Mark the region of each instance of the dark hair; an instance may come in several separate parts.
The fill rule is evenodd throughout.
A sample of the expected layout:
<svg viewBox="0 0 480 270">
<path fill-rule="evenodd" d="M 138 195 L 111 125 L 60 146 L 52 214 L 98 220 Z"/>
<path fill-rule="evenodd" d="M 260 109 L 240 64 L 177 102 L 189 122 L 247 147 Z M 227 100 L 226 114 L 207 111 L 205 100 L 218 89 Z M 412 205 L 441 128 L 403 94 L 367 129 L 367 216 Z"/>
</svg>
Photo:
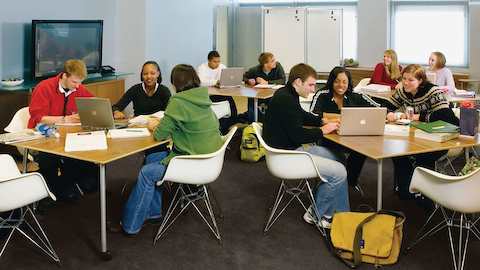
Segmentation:
<svg viewBox="0 0 480 270">
<path fill-rule="evenodd" d="M 143 81 L 143 71 L 145 66 L 150 64 L 155 66 L 159 73 L 159 77 L 157 78 L 157 82 L 160 84 L 162 81 L 162 77 L 160 68 L 157 62 L 155 61 L 146 61 L 142 66 L 142 68 L 140 74 L 140 81 L 144 82 Z"/>
<path fill-rule="evenodd" d="M 346 93 L 347 92 L 352 92 L 353 90 L 353 84 L 352 80 L 351 73 L 343 67 L 337 66 L 330 71 L 327 81 L 326 86 L 322 89 L 328 89 L 330 93 L 333 93 L 334 89 L 333 85 L 335 81 L 339 74 L 344 73 L 345 73 L 348 79 L 348 85 Z"/>
<path fill-rule="evenodd" d="M 208 55 L 208 60 L 212 60 L 213 58 L 220 57 L 220 54 L 217 52 L 219 51 L 213 50 L 209 52 Z"/>
<path fill-rule="evenodd" d="M 200 80 L 194 68 L 190 65 L 182 64 L 178 64 L 172 69 L 171 74 L 171 82 L 175 87 L 177 93 L 183 91 L 199 87 L 200 85 Z"/>
<path fill-rule="evenodd" d="M 317 74 L 314 68 L 306 64 L 302 63 L 301 63 L 292 67 L 289 74 L 288 81 L 290 84 L 294 81 L 299 78 L 302 82 L 306 82 L 307 78 L 312 77 L 316 79 Z"/>
</svg>

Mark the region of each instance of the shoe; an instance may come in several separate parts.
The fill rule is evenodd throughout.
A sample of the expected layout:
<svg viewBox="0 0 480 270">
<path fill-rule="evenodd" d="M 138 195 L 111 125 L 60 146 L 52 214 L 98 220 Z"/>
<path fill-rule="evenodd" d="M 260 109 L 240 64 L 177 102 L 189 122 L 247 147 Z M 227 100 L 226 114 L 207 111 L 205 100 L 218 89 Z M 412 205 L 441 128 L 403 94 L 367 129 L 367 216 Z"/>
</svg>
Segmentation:
<svg viewBox="0 0 480 270">
<path fill-rule="evenodd" d="M 107 222 L 108 223 L 107 226 L 108 231 L 114 233 L 120 233 L 127 237 L 132 238 L 136 236 L 136 234 L 132 234 L 125 232 L 121 223 L 122 222 L 117 223 L 113 223 Z"/>
<path fill-rule="evenodd" d="M 357 185 L 352 186 L 352 189 L 360 194 L 361 197 L 364 197 L 364 192 L 360 185 L 357 184 Z"/>
<path fill-rule="evenodd" d="M 160 218 L 152 218 L 148 219 L 144 222 L 143 226 L 153 225 L 154 226 L 161 225 L 162 221 L 163 221 L 163 217 L 158 217 Z"/>
<path fill-rule="evenodd" d="M 313 208 L 310 206 L 303 216 L 304 221 L 309 224 L 313 225 L 315 224 L 315 220 L 313 212 Z M 331 227 L 332 218 L 330 217 L 322 216 L 320 219 L 319 223 L 317 225 L 325 229 L 330 229 Z"/>
</svg>

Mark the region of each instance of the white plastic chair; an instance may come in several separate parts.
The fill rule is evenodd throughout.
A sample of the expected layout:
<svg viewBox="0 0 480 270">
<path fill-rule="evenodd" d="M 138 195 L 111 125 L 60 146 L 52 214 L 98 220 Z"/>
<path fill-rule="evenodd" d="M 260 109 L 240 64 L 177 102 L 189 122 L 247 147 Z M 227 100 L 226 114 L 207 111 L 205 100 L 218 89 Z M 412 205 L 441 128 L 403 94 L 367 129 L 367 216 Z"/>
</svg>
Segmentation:
<svg viewBox="0 0 480 270">
<path fill-rule="evenodd" d="M 231 116 L 231 112 L 229 102 L 227 101 L 219 101 L 221 102 L 216 102 L 212 103 L 211 107 L 218 119 L 225 118 L 227 118 Z"/>
<path fill-rule="evenodd" d="M 361 79 L 359 83 L 354 87 L 353 91 L 356 92 L 361 92 L 361 89 L 366 86 L 370 83 L 371 78 L 364 78 L 362 79 Z"/>
<path fill-rule="evenodd" d="M 16 132 L 20 132 L 28 128 L 28 122 L 30 118 L 29 109 L 29 107 L 23 107 L 16 112 L 8 125 L 4 129 L 4 131 L 11 133 Z M 17 148 L 17 149 L 21 155 L 24 155 L 24 148 L 18 147 Z M 33 157 L 30 155 L 28 155 L 28 159 L 33 162 Z"/>
<path fill-rule="evenodd" d="M 168 229 L 185 210 L 191 204 L 218 240 L 221 241 L 221 237 L 210 200 L 208 185 L 216 180 L 220 174 L 223 166 L 224 156 L 227 147 L 238 127 L 233 127 L 224 137 L 224 143 L 222 147 L 213 153 L 197 155 L 189 155 L 177 156 L 171 159 L 168 166 L 162 181 L 157 182 L 157 186 L 166 181 L 178 184 L 172 200 L 162 222 L 162 223 L 154 239 L 154 245 L 160 237 L 161 238 Z M 211 220 L 210 223 L 197 205 L 197 201 L 204 201 L 207 210 Z M 180 209 L 173 219 L 172 217 L 176 210 L 180 205 Z M 191 188 L 191 185 L 196 185 L 196 188 Z"/>
<path fill-rule="evenodd" d="M 410 186 L 410 193 L 419 192 L 432 200 L 436 204 L 435 209 L 429 217 L 418 233 L 416 239 L 407 250 L 410 250 L 423 239 L 434 234 L 447 227 L 454 267 L 454 269 L 463 269 L 465 264 L 465 259 L 470 233 L 474 234 L 480 240 L 480 233 L 477 224 L 480 218 L 471 215 L 480 212 L 480 168 L 464 176 L 449 176 L 421 167 L 417 167 L 414 172 Z M 443 217 L 442 221 L 427 231 L 427 227 L 434 216 L 439 211 Z M 455 253 L 454 242 L 452 235 L 452 230 L 453 226 L 459 228 L 459 237 L 458 241 L 457 254 Z M 451 210 L 452 214 L 447 213 L 446 209 Z M 465 241 L 463 235 L 464 231 L 466 231 Z"/>
<path fill-rule="evenodd" d="M 328 182 L 322 178 L 316 166 L 313 158 L 311 154 L 303 151 L 287 150 L 279 149 L 268 146 L 263 139 L 262 134 L 262 126 L 256 122 L 252 124 L 260 144 L 266 149 L 266 161 L 267 167 L 272 175 L 281 179 L 281 182 L 274 203 L 268 216 L 264 231 L 266 234 L 295 198 L 307 212 L 307 208 L 300 197 L 302 194 L 306 194 L 315 212 L 315 224 L 325 237 L 325 232 L 324 228 L 318 225 L 319 214 L 315 202 L 312 189 L 307 179 L 319 179 L 324 182 Z M 286 193 L 291 196 L 277 214 L 277 212 Z M 299 184 L 290 186 L 288 182 L 292 182 L 292 180 Z"/>
<path fill-rule="evenodd" d="M 41 174 L 37 173 L 31 173 L 21 174 L 15 162 L 11 156 L 4 154 L 0 154 L 0 212 L 9 212 L 16 209 L 20 212 L 18 218 L 12 211 L 9 217 L 5 218 L 0 218 L 0 228 L 11 229 L 0 252 L 0 257 L 2 256 L 14 232 L 18 232 L 30 241 L 52 259 L 59 264 L 60 260 L 44 231 L 40 225 L 29 205 L 30 205 L 42 199 L 49 197 L 56 201 L 55 196 L 50 192 Z M 27 226 L 20 226 L 23 224 Z"/>
</svg>

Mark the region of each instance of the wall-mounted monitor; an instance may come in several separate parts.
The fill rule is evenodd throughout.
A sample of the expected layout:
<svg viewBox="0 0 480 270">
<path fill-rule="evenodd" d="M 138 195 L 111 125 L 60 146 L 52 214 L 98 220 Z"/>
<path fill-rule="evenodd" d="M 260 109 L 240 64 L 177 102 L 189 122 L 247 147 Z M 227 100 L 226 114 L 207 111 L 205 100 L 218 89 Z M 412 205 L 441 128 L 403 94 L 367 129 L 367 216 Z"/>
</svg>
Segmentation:
<svg viewBox="0 0 480 270">
<path fill-rule="evenodd" d="M 32 20 L 33 59 L 32 63 L 33 79 L 38 80 L 56 75 L 63 70 L 63 65 L 66 60 L 71 59 L 82 59 L 86 64 L 88 73 L 95 73 L 99 72 L 102 64 L 102 48 L 103 20 Z"/>
</svg>

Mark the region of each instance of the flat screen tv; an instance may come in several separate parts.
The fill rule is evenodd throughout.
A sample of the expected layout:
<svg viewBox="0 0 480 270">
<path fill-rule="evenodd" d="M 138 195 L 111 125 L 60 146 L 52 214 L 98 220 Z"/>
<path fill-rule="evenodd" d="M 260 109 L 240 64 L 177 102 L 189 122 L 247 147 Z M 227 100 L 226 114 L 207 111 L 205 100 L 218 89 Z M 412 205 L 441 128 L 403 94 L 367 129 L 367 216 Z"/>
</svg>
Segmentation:
<svg viewBox="0 0 480 270">
<path fill-rule="evenodd" d="M 38 80 L 53 76 L 57 74 L 63 70 L 63 63 L 69 59 L 82 59 L 86 64 L 88 73 L 95 73 L 99 72 L 102 64 L 102 44 L 103 20 L 32 20 L 32 27 L 33 55 L 33 79 Z"/>
</svg>

